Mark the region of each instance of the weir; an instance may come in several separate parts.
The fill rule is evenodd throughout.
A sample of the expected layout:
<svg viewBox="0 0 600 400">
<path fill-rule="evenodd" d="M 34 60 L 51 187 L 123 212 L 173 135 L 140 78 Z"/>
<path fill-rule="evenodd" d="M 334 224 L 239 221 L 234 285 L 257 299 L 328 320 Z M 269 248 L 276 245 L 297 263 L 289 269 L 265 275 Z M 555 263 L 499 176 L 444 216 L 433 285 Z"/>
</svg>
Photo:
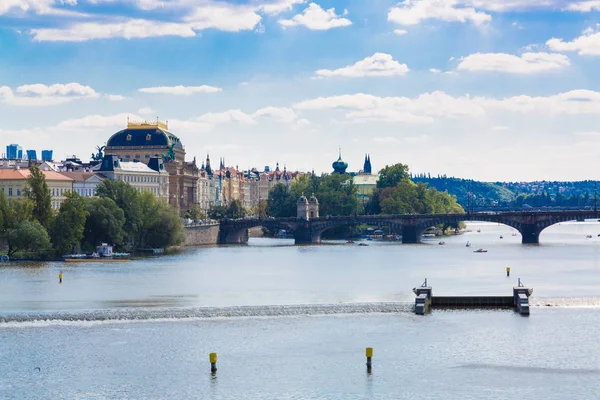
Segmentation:
<svg viewBox="0 0 600 400">
<path fill-rule="evenodd" d="M 424 282 L 420 287 L 412 289 L 416 295 L 414 312 L 419 315 L 423 315 L 431 311 L 432 307 L 440 309 L 449 308 L 500 309 L 513 309 L 521 315 L 529 315 L 529 296 L 531 296 L 533 289 L 524 286 L 519 278 L 517 286 L 513 286 L 513 292 L 512 296 L 432 296 L 432 287 L 428 285 L 426 278 Z"/>
</svg>

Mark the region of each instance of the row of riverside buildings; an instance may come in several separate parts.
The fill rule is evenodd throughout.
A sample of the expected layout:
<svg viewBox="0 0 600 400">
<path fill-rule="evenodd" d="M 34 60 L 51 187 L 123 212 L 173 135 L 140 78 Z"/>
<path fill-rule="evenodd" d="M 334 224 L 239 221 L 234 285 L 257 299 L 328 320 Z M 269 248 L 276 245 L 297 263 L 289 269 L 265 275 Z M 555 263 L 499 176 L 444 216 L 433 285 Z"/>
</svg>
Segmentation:
<svg viewBox="0 0 600 400">
<path fill-rule="evenodd" d="M 126 182 L 140 192 L 149 191 L 178 209 L 182 215 L 194 206 L 206 212 L 211 206 L 227 204 L 233 200 L 239 200 L 247 209 L 252 209 L 262 200 L 267 200 L 269 191 L 279 183 L 289 186 L 302 172 L 288 172 L 285 167 L 281 170 L 278 164 L 275 170 L 265 167 L 264 172 L 253 168 L 243 172 L 236 167 L 227 167 L 222 159 L 218 167 L 213 167 L 209 156 L 198 166 L 195 159 L 186 162 L 186 151 L 179 138 L 170 132 L 166 123 L 144 121 L 140 122 L 128 122 L 127 128 L 116 133 L 109 138 L 105 146 L 101 146 L 88 164 L 73 156 L 62 162 L 43 161 L 37 163 L 44 174 L 51 194 L 53 208 L 58 209 L 68 191 L 74 191 L 84 197 L 95 196 L 97 187 L 103 180 L 108 179 Z M 23 196 L 31 160 L 1 159 L 0 164 L 0 189 L 8 199 L 18 199 Z"/>
</svg>

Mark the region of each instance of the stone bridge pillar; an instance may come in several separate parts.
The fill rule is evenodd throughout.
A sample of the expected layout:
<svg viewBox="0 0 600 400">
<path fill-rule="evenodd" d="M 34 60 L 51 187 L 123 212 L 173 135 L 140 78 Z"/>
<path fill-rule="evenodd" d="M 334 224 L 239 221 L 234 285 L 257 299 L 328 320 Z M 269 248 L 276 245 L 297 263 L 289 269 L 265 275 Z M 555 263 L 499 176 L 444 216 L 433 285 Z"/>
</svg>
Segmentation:
<svg viewBox="0 0 600 400">
<path fill-rule="evenodd" d="M 540 231 L 535 223 L 530 223 L 528 224 L 523 224 L 519 230 L 522 236 L 522 244 L 539 244 L 539 239 Z"/>
<path fill-rule="evenodd" d="M 314 232 L 308 224 L 304 224 L 296 229 L 294 233 L 295 243 L 296 245 L 309 244 L 321 244 L 321 236 L 319 232 Z"/>
<path fill-rule="evenodd" d="M 414 244 L 421 243 L 421 240 L 423 231 L 415 225 L 403 225 L 402 230 L 402 243 L 407 244 Z"/>
<path fill-rule="evenodd" d="M 248 228 L 237 229 L 233 227 L 229 227 L 225 228 L 222 225 L 219 232 L 218 240 L 218 244 L 243 244 L 247 243 L 249 239 L 248 232 Z"/>
</svg>

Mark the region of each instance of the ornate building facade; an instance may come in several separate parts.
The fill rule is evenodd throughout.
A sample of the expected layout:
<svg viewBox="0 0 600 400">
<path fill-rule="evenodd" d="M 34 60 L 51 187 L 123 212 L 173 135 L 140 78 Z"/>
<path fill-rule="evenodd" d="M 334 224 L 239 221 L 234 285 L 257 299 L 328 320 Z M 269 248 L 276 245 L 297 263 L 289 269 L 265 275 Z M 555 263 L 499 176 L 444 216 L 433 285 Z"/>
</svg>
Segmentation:
<svg viewBox="0 0 600 400">
<path fill-rule="evenodd" d="M 168 131 L 168 123 L 163 123 L 157 120 L 156 122 L 128 122 L 127 128 L 116 133 L 110 137 L 104 150 L 107 155 L 115 155 L 124 162 L 137 162 L 149 164 L 152 159 L 162 158 L 164 162 L 164 167 L 168 174 L 168 202 L 183 213 L 190 209 L 193 205 L 198 204 L 198 189 L 199 169 L 196 165 L 195 159 L 190 162 L 185 161 L 186 152 L 179 138 Z M 102 148 L 97 157 L 102 158 Z"/>
</svg>

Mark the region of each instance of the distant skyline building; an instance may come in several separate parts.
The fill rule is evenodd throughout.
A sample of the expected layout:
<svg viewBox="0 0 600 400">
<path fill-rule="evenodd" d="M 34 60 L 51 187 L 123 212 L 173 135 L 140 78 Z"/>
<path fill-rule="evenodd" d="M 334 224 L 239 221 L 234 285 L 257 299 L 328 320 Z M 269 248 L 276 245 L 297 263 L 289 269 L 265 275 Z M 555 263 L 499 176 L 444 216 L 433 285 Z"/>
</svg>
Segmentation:
<svg viewBox="0 0 600 400">
<path fill-rule="evenodd" d="M 26 153 L 27 153 L 27 157 L 29 161 L 37 161 L 37 154 L 36 150 L 27 150 Z"/>
<path fill-rule="evenodd" d="M 21 146 L 17 144 L 10 144 L 6 146 L 6 158 L 9 159 L 22 159 L 23 157 L 23 150 Z"/>
<path fill-rule="evenodd" d="M 41 154 L 42 158 L 42 161 L 53 161 L 53 151 L 51 150 L 42 150 Z"/>
</svg>

